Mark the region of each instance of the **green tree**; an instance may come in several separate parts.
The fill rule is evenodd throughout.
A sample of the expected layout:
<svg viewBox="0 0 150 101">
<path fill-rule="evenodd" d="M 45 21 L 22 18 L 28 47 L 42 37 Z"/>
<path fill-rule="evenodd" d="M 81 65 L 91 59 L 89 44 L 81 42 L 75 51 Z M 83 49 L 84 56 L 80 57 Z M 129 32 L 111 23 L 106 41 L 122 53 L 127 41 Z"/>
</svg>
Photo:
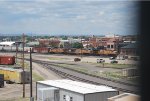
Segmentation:
<svg viewBox="0 0 150 101">
<path fill-rule="evenodd" d="M 72 44 L 72 47 L 75 48 L 80 49 L 78 48 L 83 48 L 83 44 L 78 42 L 76 42 Z"/>
<path fill-rule="evenodd" d="M 60 44 L 60 48 L 63 48 L 63 46 L 64 45 Z"/>
</svg>

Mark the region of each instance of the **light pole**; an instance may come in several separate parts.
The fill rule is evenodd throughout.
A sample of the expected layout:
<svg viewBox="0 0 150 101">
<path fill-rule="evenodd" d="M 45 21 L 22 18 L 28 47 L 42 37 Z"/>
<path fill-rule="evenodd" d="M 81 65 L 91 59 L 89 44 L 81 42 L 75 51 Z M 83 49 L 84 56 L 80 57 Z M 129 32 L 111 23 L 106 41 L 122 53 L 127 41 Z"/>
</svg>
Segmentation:
<svg viewBox="0 0 150 101">
<path fill-rule="evenodd" d="M 82 36 L 81 38 L 81 59 L 82 57 Z"/>
<path fill-rule="evenodd" d="M 24 34 L 23 32 L 22 38 L 23 44 L 22 42 L 23 47 L 23 51 L 22 56 L 23 54 L 22 60 L 22 64 L 23 76 L 23 99 L 25 96 L 25 81 L 24 83 L 25 79 L 24 66 L 24 40 L 25 42 L 24 38 Z"/>
<path fill-rule="evenodd" d="M 18 48 L 18 43 L 16 43 L 16 63 L 17 65 L 17 60 Z"/>
<path fill-rule="evenodd" d="M 31 55 L 32 52 L 30 47 L 30 101 L 34 101 L 34 98 L 32 96 L 32 53 Z"/>
</svg>

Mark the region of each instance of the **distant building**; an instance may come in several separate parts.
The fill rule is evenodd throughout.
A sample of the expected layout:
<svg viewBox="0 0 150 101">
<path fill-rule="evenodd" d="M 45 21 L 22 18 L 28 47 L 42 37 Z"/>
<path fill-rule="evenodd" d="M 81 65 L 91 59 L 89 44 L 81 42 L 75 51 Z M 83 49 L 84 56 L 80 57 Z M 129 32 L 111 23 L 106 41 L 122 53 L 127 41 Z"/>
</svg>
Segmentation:
<svg viewBox="0 0 150 101">
<path fill-rule="evenodd" d="M 131 55 L 135 56 L 139 54 L 139 51 L 137 43 L 131 43 L 123 47 L 121 47 L 121 51 L 120 54 L 125 55 Z"/>
<path fill-rule="evenodd" d="M 117 49 L 117 45 L 118 45 L 115 39 L 113 37 L 111 40 L 110 38 L 107 42 L 107 48 L 105 49 L 110 50 L 116 50 Z"/>
<path fill-rule="evenodd" d="M 137 39 L 138 35 L 126 35 L 128 36 L 123 36 L 122 38 L 124 42 L 125 42 L 137 41 Z"/>
<path fill-rule="evenodd" d="M 35 46 L 39 46 L 39 42 L 37 41 L 34 41 L 26 43 L 26 46 L 32 47 Z"/>
<path fill-rule="evenodd" d="M 15 46 L 15 42 L 9 41 L 3 41 L 5 42 L 0 42 L 0 46 Z"/>
<path fill-rule="evenodd" d="M 71 43 L 70 45 L 69 40 L 60 40 L 59 47 L 62 48 L 71 48 Z"/>
<path fill-rule="evenodd" d="M 108 50 L 112 50 L 115 51 L 113 50 L 117 51 L 118 49 L 118 45 L 121 41 L 122 43 L 122 37 L 118 36 L 110 36 L 112 37 L 108 36 L 110 37 L 106 36 L 108 37 L 100 37 L 96 38 L 96 37 L 89 38 L 89 44 L 93 46 L 95 48 L 100 47 L 104 47 L 102 48 Z"/>
<path fill-rule="evenodd" d="M 78 39 L 68 38 L 69 43 L 72 44 L 77 42 L 81 43 L 81 39 L 80 38 Z"/>
<path fill-rule="evenodd" d="M 57 39 L 40 39 L 38 40 L 39 42 L 39 46 L 40 46 L 44 47 L 42 46 L 46 47 L 44 46 L 51 47 L 59 47 L 59 45 L 60 41 Z"/>
</svg>

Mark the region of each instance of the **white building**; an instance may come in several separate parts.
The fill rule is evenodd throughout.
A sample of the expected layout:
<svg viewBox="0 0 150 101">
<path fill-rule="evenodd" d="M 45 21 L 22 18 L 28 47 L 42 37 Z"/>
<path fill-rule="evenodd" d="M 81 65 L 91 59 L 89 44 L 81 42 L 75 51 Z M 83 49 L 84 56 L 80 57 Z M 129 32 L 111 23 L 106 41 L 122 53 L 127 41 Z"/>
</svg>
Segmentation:
<svg viewBox="0 0 150 101">
<path fill-rule="evenodd" d="M 3 41 L 5 42 L 0 42 L 0 46 L 15 46 L 15 42 L 9 41 Z"/>
<path fill-rule="evenodd" d="M 107 98 L 118 95 L 119 92 L 117 90 L 113 89 L 110 87 L 105 86 L 101 85 L 100 86 L 91 84 L 84 83 L 76 81 L 75 81 L 64 79 L 60 80 L 55 80 L 39 81 L 37 82 L 36 91 L 37 91 L 36 93 L 37 101 L 107 101 Z"/>
</svg>

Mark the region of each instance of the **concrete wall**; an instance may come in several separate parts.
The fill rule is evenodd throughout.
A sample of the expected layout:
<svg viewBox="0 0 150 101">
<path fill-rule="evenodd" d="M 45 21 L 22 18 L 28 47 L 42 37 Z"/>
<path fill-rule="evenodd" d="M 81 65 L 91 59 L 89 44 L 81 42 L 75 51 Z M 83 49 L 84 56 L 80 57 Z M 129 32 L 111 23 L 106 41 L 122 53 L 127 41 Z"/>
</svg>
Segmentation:
<svg viewBox="0 0 150 101">
<path fill-rule="evenodd" d="M 140 96 L 134 95 L 128 95 L 126 96 L 121 96 L 123 97 L 115 96 L 111 98 L 108 98 L 108 101 L 140 101 Z"/>
<path fill-rule="evenodd" d="M 78 93 L 72 92 L 66 90 L 60 89 L 60 101 L 66 101 L 64 98 L 64 94 L 66 99 L 67 99 L 67 97 L 71 98 L 71 96 L 73 100 L 71 101 L 84 101 L 84 95 Z M 69 101 L 70 101 L 70 100 L 69 99 Z"/>
<path fill-rule="evenodd" d="M 103 92 L 99 93 L 89 94 L 85 95 L 85 101 L 107 101 L 107 98 L 118 95 L 118 92 L 116 91 L 114 92 Z"/>
</svg>

